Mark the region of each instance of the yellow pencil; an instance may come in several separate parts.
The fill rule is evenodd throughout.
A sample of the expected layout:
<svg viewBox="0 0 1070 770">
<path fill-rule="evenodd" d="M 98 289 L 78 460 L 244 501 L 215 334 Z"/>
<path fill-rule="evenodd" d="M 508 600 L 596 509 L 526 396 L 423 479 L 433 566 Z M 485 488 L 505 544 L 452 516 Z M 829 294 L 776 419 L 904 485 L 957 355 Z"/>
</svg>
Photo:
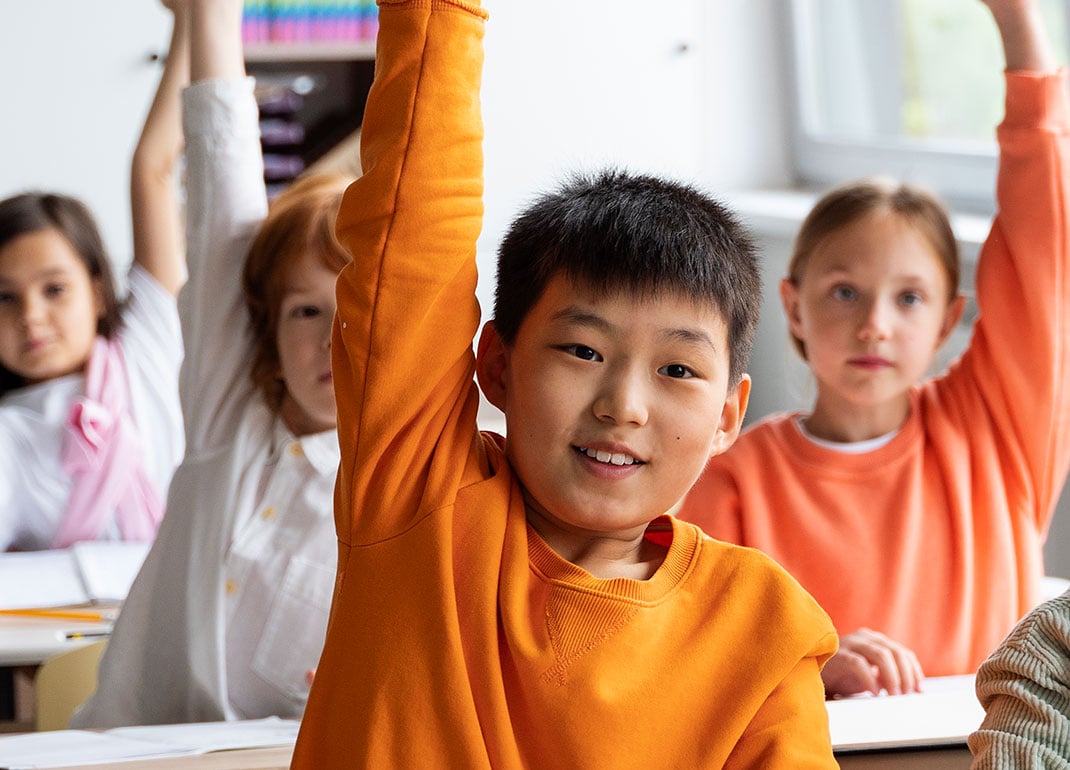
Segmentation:
<svg viewBox="0 0 1070 770">
<path fill-rule="evenodd" d="M 32 617 L 89 621 L 109 621 L 113 619 L 113 615 L 97 611 L 38 609 L 0 609 L 0 615 L 7 616 Z"/>
</svg>

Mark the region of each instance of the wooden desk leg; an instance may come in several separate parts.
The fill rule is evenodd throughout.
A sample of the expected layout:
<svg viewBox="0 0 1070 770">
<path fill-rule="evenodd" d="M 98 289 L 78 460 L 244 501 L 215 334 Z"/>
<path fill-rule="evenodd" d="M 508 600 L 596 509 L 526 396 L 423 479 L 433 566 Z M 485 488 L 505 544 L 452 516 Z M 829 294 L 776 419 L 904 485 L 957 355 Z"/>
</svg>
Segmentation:
<svg viewBox="0 0 1070 770">
<path fill-rule="evenodd" d="M 14 725 L 21 731 L 32 731 L 35 727 L 35 719 L 36 699 L 34 682 L 38 668 L 36 665 L 14 667 L 13 672 L 14 708 Z"/>
</svg>

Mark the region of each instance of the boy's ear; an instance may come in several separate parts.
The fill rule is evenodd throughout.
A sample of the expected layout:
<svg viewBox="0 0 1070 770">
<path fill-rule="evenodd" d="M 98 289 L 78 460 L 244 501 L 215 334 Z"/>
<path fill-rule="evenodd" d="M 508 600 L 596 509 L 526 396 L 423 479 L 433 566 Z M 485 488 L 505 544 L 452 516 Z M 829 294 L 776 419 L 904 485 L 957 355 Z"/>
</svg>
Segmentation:
<svg viewBox="0 0 1070 770">
<path fill-rule="evenodd" d="M 802 339 L 801 328 L 801 322 L 799 314 L 799 297 L 798 288 L 790 278 L 784 278 L 780 280 L 779 290 L 783 308 L 788 324 L 789 330 L 794 337 Z"/>
<path fill-rule="evenodd" d="M 492 319 L 484 324 L 477 347 L 476 360 L 476 372 L 479 386 L 487 400 L 504 413 L 505 411 L 507 387 L 507 374 L 509 351 L 496 329 L 495 323 Z"/>
<path fill-rule="evenodd" d="M 961 319 L 965 308 L 966 298 L 960 294 L 955 297 L 949 304 L 945 312 L 945 316 L 941 325 L 940 334 L 938 338 L 937 347 L 943 344 Z"/>
<path fill-rule="evenodd" d="M 741 430 L 751 391 L 751 379 L 748 374 L 743 374 L 740 381 L 736 387 L 728 392 L 722 411 L 716 434 L 711 450 L 711 457 L 723 453 L 735 442 Z"/>
</svg>

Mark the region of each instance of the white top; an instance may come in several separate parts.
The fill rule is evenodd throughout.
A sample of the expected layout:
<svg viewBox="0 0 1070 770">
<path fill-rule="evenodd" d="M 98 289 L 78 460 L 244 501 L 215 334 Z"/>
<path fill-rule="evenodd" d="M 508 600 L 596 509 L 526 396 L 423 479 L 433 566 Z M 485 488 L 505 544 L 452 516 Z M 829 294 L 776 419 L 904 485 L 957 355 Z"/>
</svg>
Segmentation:
<svg viewBox="0 0 1070 770">
<path fill-rule="evenodd" d="M 252 79 L 197 82 L 184 92 L 188 193 L 188 257 L 190 278 L 178 300 L 188 352 L 180 378 L 186 420 L 187 452 L 173 480 L 167 512 L 153 547 L 128 596 L 101 663 L 97 692 L 72 720 L 73 726 L 92 727 L 301 715 L 307 693 L 306 672 L 317 665 L 324 637 L 337 559 L 332 494 L 339 456 L 335 430 L 296 440 L 268 408 L 250 380 L 251 340 L 240 284 L 242 264 L 251 239 L 267 211 Z"/>
<path fill-rule="evenodd" d="M 49 548 L 65 514 L 72 482 L 60 465 L 66 423 L 73 400 L 84 393 L 85 374 L 74 374 L 11 391 L 0 398 L 0 550 L 40 550 Z M 177 385 L 179 368 L 182 361 L 182 341 L 175 299 L 135 262 L 128 275 L 129 294 L 123 310 L 123 325 L 117 332 L 127 369 L 131 413 L 141 439 L 145 471 L 163 501 L 166 497 L 171 476 L 183 452 L 183 430 Z M 119 530 L 113 519 L 102 539 L 119 539 Z"/>
</svg>

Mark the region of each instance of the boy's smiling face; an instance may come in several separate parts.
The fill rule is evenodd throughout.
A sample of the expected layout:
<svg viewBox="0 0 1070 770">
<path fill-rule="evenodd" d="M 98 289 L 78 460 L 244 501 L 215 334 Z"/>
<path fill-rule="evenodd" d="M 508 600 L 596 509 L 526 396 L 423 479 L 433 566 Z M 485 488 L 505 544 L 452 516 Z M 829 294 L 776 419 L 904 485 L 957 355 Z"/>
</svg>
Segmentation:
<svg viewBox="0 0 1070 770">
<path fill-rule="evenodd" d="M 507 454 L 525 488 L 529 521 L 561 556 L 575 561 L 602 540 L 612 549 L 638 545 L 648 522 L 671 509 L 689 489 L 710 457 L 727 449 L 738 434 L 749 391 L 749 379 L 730 391 L 727 326 L 720 313 L 676 294 L 645 299 L 627 295 L 601 296 L 560 276 L 554 278 L 522 324 L 514 344 L 506 347 L 489 323 L 478 350 L 480 382 L 488 398 L 507 415 Z"/>
</svg>

